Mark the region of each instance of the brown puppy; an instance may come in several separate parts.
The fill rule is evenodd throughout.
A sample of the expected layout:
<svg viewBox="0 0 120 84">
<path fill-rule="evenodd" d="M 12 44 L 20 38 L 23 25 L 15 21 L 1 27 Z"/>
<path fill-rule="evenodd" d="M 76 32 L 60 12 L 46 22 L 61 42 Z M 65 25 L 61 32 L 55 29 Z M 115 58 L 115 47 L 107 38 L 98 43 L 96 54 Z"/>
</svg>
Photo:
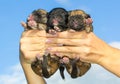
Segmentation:
<svg viewBox="0 0 120 84">
<path fill-rule="evenodd" d="M 86 33 L 92 32 L 93 31 L 92 20 L 90 16 L 91 15 L 86 14 L 83 10 L 74 10 L 69 12 L 68 23 L 68 27 L 71 31 L 71 29 L 74 31 L 78 31 L 78 32 L 82 31 L 86 31 Z M 66 68 L 68 72 L 71 76 L 72 78 L 76 78 L 83 75 L 90 69 L 91 65 L 90 63 L 82 62 L 81 60 L 77 59 L 69 59 L 71 60 L 67 63 L 65 63 Z"/>
<path fill-rule="evenodd" d="M 31 13 L 27 19 L 27 22 L 26 25 L 27 23 L 26 30 L 34 29 L 45 30 L 46 30 L 47 25 L 46 27 L 47 19 L 47 11 L 46 11 L 42 9 L 37 9 L 39 10 L 34 10 L 32 13 L 32 15 Z"/>
<path fill-rule="evenodd" d="M 32 61 L 31 67 L 32 69 L 37 75 L 42 76 L 46 78 L 48 78 L 56 72 L 58 68 L 58 61 L 57 57 L 55 58 L 51 56 L 48 54 L 41 56 L 36 56 L 36 60 L 33 62 Z M 22 26 L 26 29 L 25 30 L 37 29 L 42 30 L 46 30 L 47 25 L 46 27 L 47 20 L 47 11 L 46 11 L 42 9 L 37 9 L 39 10 L 34 10 L 32 13 L 32 15 L 31 13 L 27 19 L 27 22 L 26 23 L 22 22 Z"/>
<path fill-rule="evenodd" d="M 46 78 L 48 78 L 56 72 L 58 68 L 58 63 L 57 59 L 58 61 L 57 57 L 55 58 L 51 56 L 49 55 L 51 54 L 46 54 L 41 57 L 39 57 L 37 56 L 35 61 L 31 64 L 31 68 L 32 68 L 34 72 L 40 76 L 42 76 Z M 29 17 L 27 21 L 27 28 L 32 29 L 46 30 L 47 26 L 46 27 L 47 19 L 47 12 L 45 10 L 41 9 L 35 11 L 33 11 L 31 15 Z M 37 24 L 35 24 L 36 21 Z"/>
<path fill-rule="evenodd" d="M 93 32 L 92 20 L 89 14 L 87 14 L 82 10 L 74 10 L 69 12 L 68 22 L 68 26 L 69 28 L 74 30 L 77 31 L 81 31 L 85 30 L 87 33 L 92 32 Z"/>
</svg>

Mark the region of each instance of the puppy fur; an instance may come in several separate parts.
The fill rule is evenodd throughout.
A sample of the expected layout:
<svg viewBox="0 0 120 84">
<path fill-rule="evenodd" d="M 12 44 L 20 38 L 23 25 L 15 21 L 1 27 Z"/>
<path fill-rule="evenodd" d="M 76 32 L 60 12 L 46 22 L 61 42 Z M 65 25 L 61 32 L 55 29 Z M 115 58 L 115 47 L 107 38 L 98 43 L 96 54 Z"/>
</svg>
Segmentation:
<svg viewBox="0 0 120 84">
<path fill-rule="evenodd" d="M 93 31 L 92 21 L 88 21 L 91 19 L 90 15 L 86 13 L 82 10 L 76 9 L 78 10 L 74 10 L 69 12 L 68 22 L 68 26 L 71 30 L 72 29 L 76 31 L 81 31 L 85 30 L 87 33 L 88 31 L 88 33 Z"/>
<path fill-rule="evenodd" d="M 69 12 L 69 16 L 68 17 L 68 12 L 63 8 L 55 8 L 51 10 L 48 14 L 47 21 L 47 26 L 49 27 L 45 28 L 48 33 L 53 33 L 51 34 L 58 32 L 60 32 L 72 29 L 73 30 L 77 32 L 82 31 L 86 31 L 88 33 L 93 31 L 92 21 L 90 17 L 91 16 L 87 14 L 82 10 L 73 10 Z M 64 74 L 64 69 L 66 68 L 68 72 L 71 76 L 72 78 L 76 78 L 81 76 L 83 75 L 90 69 L 91 65 L 90 63 L 83 62 L 80 60 L 76 59 L 72 59 L 68 58 L 69 59 L 69 63 L 65 63 L 58 61 L 63 59 L 61 58 L 59 58 L 53 55 L 51 57 L 51 54 L 48 54 L 43 56 L 43 60 L 41 60 L 38 58 L 36 58 L 36 61 L 31 64 L 31 66 L 34 72 L 37 74 L 46 78 L 48 78 L 56 72 L 59 67 L 60 73 L 62 78 L 65 79 Z M 29 25 L 28 25 L 27 29 L 36 29 L 36 28 L 41 30 L 42 29 L 38 27 L 38 28 L 33 25 L 33 26 L 29 28 Z M 39 17 L 36 17 L 36 19 L 34 19 L 36 22 Z M 37 15 L 35 14 L 37 13 L 33 14 L 33 15 Z M 26 21 L 29 22 L 29 21 L 30 20 Z M 44 23 L 44 20 L 43 21 Z"/>
<path fill-rule="evenodd" d="M 59 61 L 58 63 L 59 58 L 57 57 L 55 58 L 50 56 L 50 54 L 46 55 L 43 55 L 43 59 L 42 57 L 43 60 L 39 59 L 41 58 L 36 58 L 36 59 L 31 65 L 31 67 L 36 74 L 43 77 L 48 78 L 52 76 L 58 69 L 58 67 Z"/>
<path fill-rule="evenodd" d="M 56 8 L 55 8 L 51 10 L 48 14 L 48 19 L 47 24 L 48 28 L 47 26 L 47 32 L 51 33 L 50 32 L 50 30 L 54 30 L 59 32 L 60 30 L 60 32 L 63 31 L 67 30 L 68 14 L 68 12 L 63 8 L 58 8 L 60 7 Z"/>
<path fill-rule="evenodd" d="M 27 19 L 27 24 L 26 22 L 27 25 L 26 30 L 34 29 L 45 30 L 46 30 L 47 25 L 46 27 L 47 19 L 47 11 L 43 9 L 37 9 L 39 10 L 34 10 L 29 16 Z"/>
<path fill-rule="evenodd" d="M 32 69 L 37 75 L 42 76 L 46 78 L 48 78 L 56 72 L 58 68 L 58 61 L 55 60 L 58 60 L 56 56 L 56 58 L 51 57 L 48 53 L 48 55 L 44 55 L 41 57 L 36 56 L 36 59 L 33 63 L 32 61 L 31 67 Z M 25 30 L 37 29 L 40 30 L 46 30 L 47 25 L 46 27 L 47 19 L 47 11 L 46 11 L 42 9 L 37 9 L 39 10 L 34 10 L 32 13 L 32 15 L 31 13 L 27 19 L 27 24 L 26 22 L 27 26 L 26 25 Z"/>
<path fill-rule="evenodd" d="M 73 30 L 77 32 L 84 31 L 86 31 L 86 33 L 93 32 L 92 20 L 89 14 L 87 14 L 82 10 L 78 10 L 80 9 L 76 10 L 73 10 L 69 12 L 68 23 L 68 28 Z M 90 63 L 82 62 L 81 60 L 77 59 L 70 59 L 69 63 L 65 64 L 66 66 L 66 68 L 68 72 L 71 76 L 72 78 L 76 78 L 82 76 L 83 75 L 90 69 L 91 65 Z"/>
</svg>

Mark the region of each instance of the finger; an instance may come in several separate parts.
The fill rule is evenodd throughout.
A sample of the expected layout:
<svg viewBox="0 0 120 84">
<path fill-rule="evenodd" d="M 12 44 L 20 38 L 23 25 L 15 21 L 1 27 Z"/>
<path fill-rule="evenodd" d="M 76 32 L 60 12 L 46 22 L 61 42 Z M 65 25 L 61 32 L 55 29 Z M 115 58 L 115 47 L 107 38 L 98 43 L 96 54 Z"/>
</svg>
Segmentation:
<svg viewBox="0 0 120 84">
<path fill-rule="evenodd" d="M 65 45 L 78 46 L 85 45 L 89 44 L 90 40 L 88 39 L 69 39 L 55 38 L 48 38 L 50 39 L 46 39 L 46 43 L 51 44 L 51 43 L 56 44 L 61 44 Z"/>
<path fill-rule="evenodd" d="M 54 53 L 56 52 L 61 53 L 72 53 L 81 54 L 88 53 L 89 52 L 89 48 L 88 48 L 84 46 L 78 47 L 74 47 L 65 46 L 61 47 L 51 47 L 47 48 L 48 51 Z"/>
<path fill-rule="evenodd" d="M 55 55 L 55 56 L 62 57 L 60 58 L 64 57 L 68 57 L 73 59 L 78 58 L 79 58 L 79 54 L 73 53 L 69 53 L 63 52 L 61 53 L 57 52 L 55 53 L 51 53 Z"/>
<path fill-rule="evenodd" d="M 23 28 L 24 26 L 25 30 L 27 28 L 27 24 L 26 23 L 22 21 L 21 24 Z"/>
<path fill-rule="evenodd" d="M 37 36 L 42 37 L 46 37 L 46 31 L 44 30 L 39 30 L 35 29 L 33 30 L 28 30 L 22 33 L 22 37 L 26 36 L 27 37 L 32 37 Z"/>
<path fill-rule="evenodd" d="M 35 36 L 37 37 L 22 37 L 20 40 L 21 45 L 23 43 L 27 44 L 27 43 L 31 44 L 29 43 L 34 44 L 41 44 L 46 42 L 46 38 L 42 37 L 41 37 Z"/>
<path fill-rule="evenodd" d="M 77 39 L 86 38 L 88 34 L 88 33 L 85 32 L 87 31 L 75 32 L 63 31 L 65 32 L 58 32 L 54 35 L 50 34 L 47 34 L 47 37 L 50 38 L 55 38 L 53 37 L 62 38 L 66 38 L 73 39 L 71 38 Z"/>
<path fill-rule="evenodd" d="M 46 46 L 45 44 L 46 48 L 51 47 L 58 47 L 59 45 L 59 47 L 64 45 L 60 44 L 46 44 Z"/>
<path fill-rule="evenodd" d="M 25 51 L 41 51 L 41 52 L 45 50 L 44 44 L 43 46 L 42 46 L 38 44 L 31 45 L 27 44 L 29 45 L 25 44 L 27 45 L 22 44 L 20 47 L 20 50 L 24 52 Z"/>
<path fill-rule="evenodd" d="M 37 56 L 41 56 L 41 57 L 45 54 L 42 52 L 36 51 L 32 52 L 34 51 L 27 51 L 24 53 L 23 51 L 23 55 L 22 55 L 26 61 L 31 62 L 35 60 Z"/>
</svg>

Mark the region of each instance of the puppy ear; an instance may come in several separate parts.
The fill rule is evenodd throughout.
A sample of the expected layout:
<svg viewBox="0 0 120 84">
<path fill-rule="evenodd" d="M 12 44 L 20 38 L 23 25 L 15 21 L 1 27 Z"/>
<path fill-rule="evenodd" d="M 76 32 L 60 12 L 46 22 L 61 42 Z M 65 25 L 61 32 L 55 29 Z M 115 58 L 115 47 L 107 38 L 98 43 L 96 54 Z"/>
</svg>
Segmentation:
<svg viewBox="0 0 120 84">
<path fill-rule="evenodd" d="M 85 18 L 87 19 L 92 17 L 88 14 L 87 13 Z"/>
<path fill-rule="evenodd" d="M 69 12 L 68 10 L 68 12 L 69 17 L 72 11 L 71 9 Z"/>
<path fill-rule="evenodd" d="M 48 13 L 47 11 L 46 16 L 48 19 L 49 12 Z"/>
</svg>

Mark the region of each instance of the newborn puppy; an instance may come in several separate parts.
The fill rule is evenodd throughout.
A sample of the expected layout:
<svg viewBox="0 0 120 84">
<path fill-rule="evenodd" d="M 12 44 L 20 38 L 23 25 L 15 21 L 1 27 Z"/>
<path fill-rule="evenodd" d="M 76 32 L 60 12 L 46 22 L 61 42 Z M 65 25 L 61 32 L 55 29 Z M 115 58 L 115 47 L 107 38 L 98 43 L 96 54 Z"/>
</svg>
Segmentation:
<svg viewBox="0 0 120 84">
<path fill-rule="evenodd" d="M 86 31 L 86 33 L 92 32 L 93 31 L 92 20 L 90 16 L 91 15 L 86 14 L 83 10 L 74 10 L 69 12 L 68 23 L 68 27 L 70 30 L 79 32 L 82 31 Z M 66 68 L 68 72 L 71 76 L 72 78 L 76 78 L 83 75 L 90 69 L 91 65 L 90 63 L 82 62 L 81 60 L 77 59 L 70 59 L 68 63 L 65 63 Z"/>
<path fill-rule="evenodd" d="M 54 34 L 57 32 L 61 32 L 67 30 L 68 15 L 68 12 L 63 8 L 56 8 L 52 9 L 48 14 L 48 18 L 47 25 L 48 26 L 46 31 L 49 33 Z M 64 64 L 61 60 L 63 59 L 59 58 L 58 62 L 59 60 L 59 66 L 58 64 L 60 72 L 62 78 L 65 79 L 64 74 L 65 65 Z"/>
<path fill-rule="evenodd" d="M 32 69 L 37 75 L 42 76 L 46 78 L 48 78 L 56 72 L 58 68 L 58 61 L 55 60 L 58 60 L 57 57 L 55 58 L 51 56 L 48 54 L 49 55 L 44 55 L 40 57 L 41 56 L 36 56 L 36 59 L 33 63 L 32 61 L 31 67 Z M 42 9 L 37 9 L 39 10 L 35 10 L 31 13 L 33 14 L 30 14 L 25 25 L 25 23 L 22 23 L 22 24 L 25 29 L 26 30 L 37 29 L 42 30 L 46 30 L 47 25 L 46 27 L 47 20 L 47 11 L 46 11 Z"/>
<path fill-rule="evenodd" d="M 68 21 L 68 12 L 63 8 L 55 8 L 51 10 L 48 14 L 48 19 L 47 24 L 48 28 L 47 26 L 47 32 L 52 33 L 58 31 L 56 32 L 61 32 L 66 30 L 67 29 L 67 25 L 66 25 Z"/>
<path fill-rule="evenodd" d="M 92 32 L 93 32 L 92 20 L 89 14 L 87 14 L 82 10 L 74 10 L 69 12 L 68 23 L 68 27 L 73 30 L 77 31 L 81 31 L 85 30 L 87 33 Z"/>
<path fill-rule="evenodd" d="M 42 9 L 37 9 L 39 10 L 35 10 L 31 13 L 33 14 L 30 14 L 28 18 L 27 17 L 26 28 L 24 29 L 28 30 L 33 29 L 46 30 L 47 25 L 46 27 L 47 19 L 47 11 L 46 11 Z"/>
</svg>

